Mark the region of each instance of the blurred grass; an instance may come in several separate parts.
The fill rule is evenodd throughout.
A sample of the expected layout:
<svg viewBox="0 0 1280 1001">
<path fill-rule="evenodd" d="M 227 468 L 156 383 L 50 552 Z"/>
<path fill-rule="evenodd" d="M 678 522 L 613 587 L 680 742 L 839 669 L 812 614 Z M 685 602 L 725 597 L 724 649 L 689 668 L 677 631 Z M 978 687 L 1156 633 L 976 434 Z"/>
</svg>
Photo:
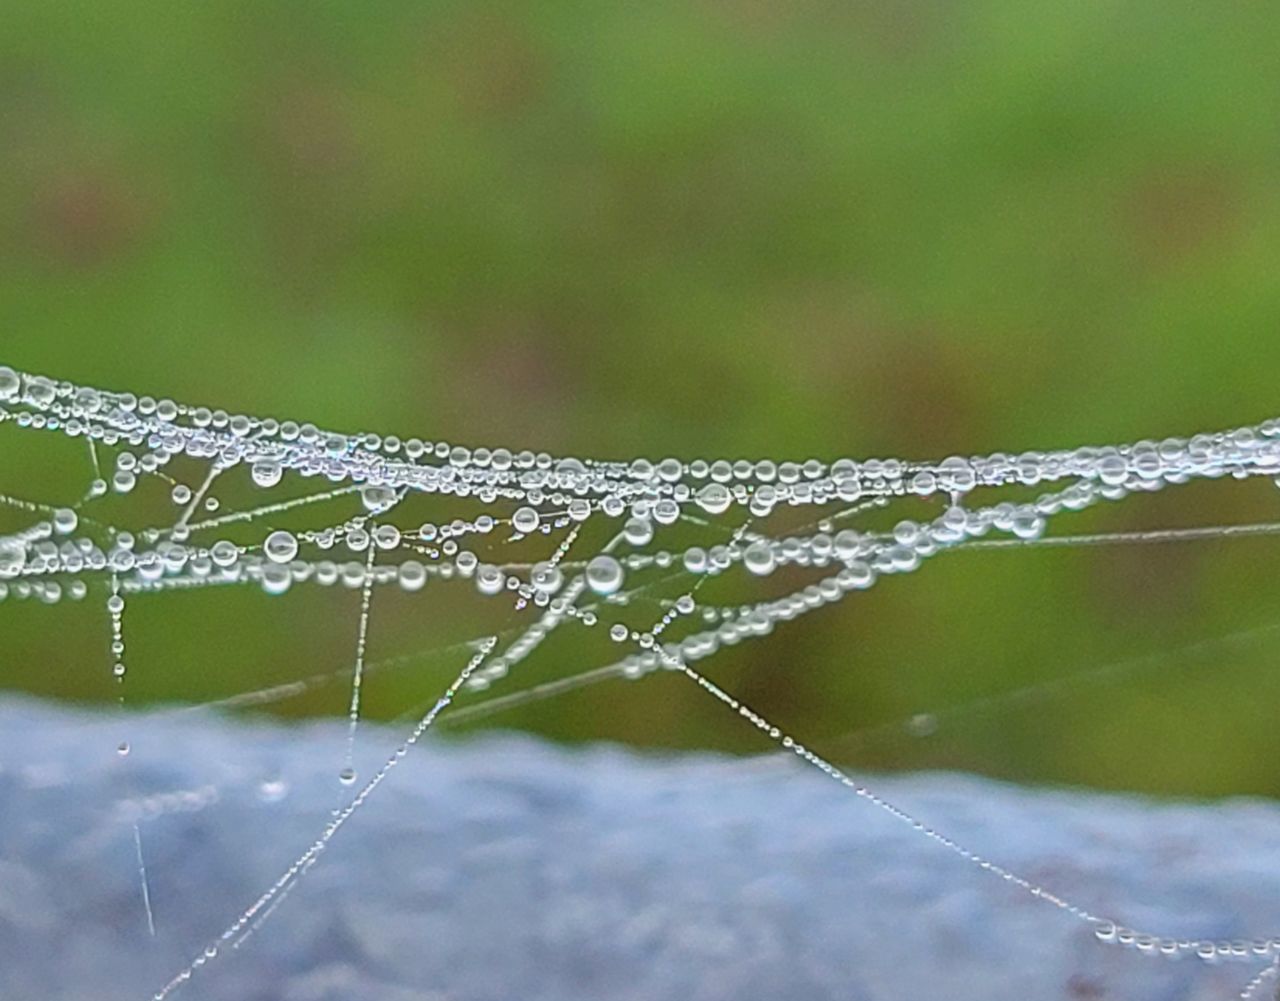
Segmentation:
<svg viewBox="0 0 1280 1001">
<path fill-rule="evenodd" d="M 1132 439 L 1250 422 L 1275 413 L 1280 311 L 1280 64 L 1269 5 L 974 3 L 413 4 L 401 3 L 51 4 L 14 0 L 0 39 L 0 362 L 76 380 L 341 426 L 603 456 L 932 455 Z M 957 556 L 723 658 L 713 669 L 815 744 L 848 730 L 1273 620 L 1272 543 L 1255 541 L 1155 550 Z M 1164 671 L 956 725 L 928 740 L 902 737 L 859 749 L 857 761 L 886 766 L 959 765 L 1017 777 L 1193 792 L 1278 791 L 1274 643 L 1259 642 L 1197 672 Z M 343 664 L 354 627 L 350 594 L 284 601 L 185 595 L 132 612 L 130 698 L 204 698 Z M 654 744 L 758 746 L 713 706 L 668 680 L 562 698 L 507 719 L 569 738 L 614 736 Z M 9 686 L 77 698 L 109 698 L 96 606 L 72 613 L 8 604 L 0 609 L 0 675 Z M 1141 501 L 1097 523 L 1123 528 L 1274 516 L 1274 491 L 1223 485 Z M 56 445 L 6 432 L 1 490 L 40 479 Z M 370 685 L 371 709 L 392 716 L 432 689 L 428 668 Z M 413 636 L 413 610 L 389 611 L 386 644 L 439 641 L 432 630 Z M 342 711 L 340 690 L 290 707 L 290 712 Z M 535 668 L 550 675 L 572 664 L 573 644 Z"/>
</svg>

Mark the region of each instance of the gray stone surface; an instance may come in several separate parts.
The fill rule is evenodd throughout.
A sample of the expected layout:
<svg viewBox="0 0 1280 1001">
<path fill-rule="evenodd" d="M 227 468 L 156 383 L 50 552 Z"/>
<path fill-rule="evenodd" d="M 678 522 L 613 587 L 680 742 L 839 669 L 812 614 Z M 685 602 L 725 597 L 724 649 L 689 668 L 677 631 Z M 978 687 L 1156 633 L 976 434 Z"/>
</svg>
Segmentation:
<svg viewBox="0 0 1280 1001">
<path fill-rule="evenodd" d="M 607 747 L 569 751 L 521 737 L 489 737 L 468 742 L 434 742 L 415 751 L 344 830 L 266 924 L 238 950 L 218 958 L 173 997 L 195 1001 L 533 1001 L 797 999 L 1000 1001 L 1176 1001 L 1235 997 L 1257 966 L 1154 959 L 1099 944 L 1084 925 L 976 870 L 794 761 L 641 755 Z M 144 1001 L 250 903 L 316 836 L 347 790 L 337 784 L 346 731 L 337 724 L 288 727 L 199 716 L 106 719 L 24 702 L 0 703 L 0 1000 Z M 1226 938 L 1280 932 L 1280 807 L 1254 800 L 1198 805 L 1064 791 L 1033 791 L 960 775 L 886 777 L 872 785 L 944 832 L 1089 907 L 1152 930 Z M 135 860 L 132 817 L 139 815 L 158 932 L 147 935 Z M 393 746 L 398 734 L 372 726 L 361 729 L 359 761 L 367 772 Z M 134 744 L 124 759 L 113 750 L 123 734 Z"/>
</svg>

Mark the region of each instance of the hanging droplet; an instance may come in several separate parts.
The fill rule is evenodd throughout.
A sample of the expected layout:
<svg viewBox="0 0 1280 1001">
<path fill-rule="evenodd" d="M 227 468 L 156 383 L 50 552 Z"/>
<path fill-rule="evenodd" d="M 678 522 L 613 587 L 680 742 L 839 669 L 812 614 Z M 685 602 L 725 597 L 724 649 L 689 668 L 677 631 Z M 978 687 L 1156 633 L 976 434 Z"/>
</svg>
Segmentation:
<svg viewBox="0 0 1280 1001">
<path fill-rule="evenodd" d="M 530 581 L 537 590 L 548 595 L 557 593 L 563 584 L 563 573 L 558 567 L 546 561 L 535 564 L 530 573 Z"/>
<path fill-rule="evenodd" d="M 540 515 L 536 509 L 526 506 L 517 510 L 513 515 L 512 524 L 516 531 L 526 535 L 536 531 L 540 522 Z"/>
<path fill-rule="evenodd" d="M 26 563 L 26 552 L 24 546 L 16 541 L 2 541 L 0 545 L 0 579 L 19 576 Z"/>
<path fill-rule="evenodd" d="M 287 563 L 296 558 L 298 551 L 298 542 L 293 533 L 286 530 L 276 530 L 266 537 L 263 544 L 263 552 L 269 560 L 277 564 Z"/>
<path fill-rule="evenodd" d="M 587 582 L 592 591 L 601 595 L 609 595 L 618 591 L 621 587 L 624 580 L 624 574 L 621 564 L 613 557 L 605 553 L 594 558 L 586 565 L 585 574 Z"/>
<path fill-rule="evenodd" d="M 396 493 L 394 489 L 384 485 L 370 484 L 364 486 L 361 491 L 362 504 L 368 512 L 374 513 L 383 512 L 394 505 L 396 498 Z"/>
<path fill-rule="evenodd" d="M 696 497 L 699 507 L 704 511 L 711 514 L 722 514 L 729 508 L 732 498 L 730 491 L 722 484 L 713 482 L 699 490 Z"/>
<path fill-rule="evenodd" d="M 19 394 L 21 387 L 21 377 L 10 367 L 0 367 L 0 401 L 6 401 L 16 398 Z"/>
<path fill-rule="evenodd" d="M 643 546 L 652 541 L 654 533 L 653 524 L 648 518 L 634 517 L 626 522 L 623 529 L 624 537 L 628 543 L 634 546 Z"/>
<path fill-rule="evenodd" d="M 1033 511 L 1020 511 L 1012 517 L 1010 526 L 1012 533 L 1020 539 L 1029 540 L 1037 539 L 1043 534 L 1045 526 L 1045 520 Z"/>
<path fill-rule="evenodd" d="M 227 540 L 219 540 L 210 548 L 210 557 L 214 564 L 220 567 L 225 568 L 232 566 L 237 560 L 239 556 L 239 549 L 235 544 Z"/>
<path fill-rule="evenodd" d="M 425 566 L 420 562 L 411 560 L 403 562 L 399 567 L 397 573 L 398 582 L 401 589 L 407 592 L 415 592 L 421 590 L 427 580 L 427 574 Z"/>
<path fill-rule="evenodd" d="M 704 573 L 707 568 L 707 564 L 708 560 L 706 551 L 700 547 L 695 547 L 688 548 L 683 555 L 682 561 L 686 570 L 692 573 Z"/>
<path fill-rule="evenodd" d="M 261 584 L 264 591 L 271 595 L 280 595 L 288 591 L 294 579 L 287 565 L 270 563 L 263 566 L 261 572 Z"/>
<path fill-rule="evenodd" d="M 492 596 L 501 593 L 505 586 L 505 575 L 500 568 L 490 565 L 482 565 L 475 572 L 475 582 L 477 590 L 483 595 Z"/>
<path fill-rule="evenodd" d="M 776 564 L 776 560 L 772 545 L 766 541 L 759 541 L 751 544 L 743 553 L 743 563 L 748 571 L 758 576 L 766 576 L 774 571 Z"/>
<path fill-rule="evenodd" d="M 393 524 L 381 524 L 373 532 L 373 541 L 380 550 L 390 550 L 395 548 L 400 544 L 401 536 L 399 528 Z"/>
<path fill-rule="evenodd" d="M 274 460 L 260 460 L 252 465 L 251 472 L 252 481 L 260 488 L 270 488 L 275 486 L 281 481 L 283 474 L 283 468 L 280 463 Z"/>
</svg>

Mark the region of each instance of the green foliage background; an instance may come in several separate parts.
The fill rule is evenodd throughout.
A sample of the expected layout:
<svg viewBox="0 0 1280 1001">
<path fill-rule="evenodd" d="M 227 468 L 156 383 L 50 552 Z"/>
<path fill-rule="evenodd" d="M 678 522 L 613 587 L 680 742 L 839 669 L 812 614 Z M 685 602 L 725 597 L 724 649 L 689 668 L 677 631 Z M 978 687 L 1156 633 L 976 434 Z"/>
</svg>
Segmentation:
<svg viewBox="0 0 1280 1001">
<path fill-rule="evenodd" d="M 1155 437 L 1258 420 L 1280 410 L 1280 56 L 1270 4 L 974 2 L 410 3 L 12 3 L 0 32 L 0 363 L 89 383 L 356 428 L 598 456 L 935 456 Z M 1276 621 L 1275 543 L 1252 542 L 951 557 L 715 661 L 711 672 L 816 746 L 867 767 L 967 767 L 1019 778 L 1195 793 L 1280 792 L 1275 634 L 1184 655 L 1181 646 Z M 131 610 L 130 700 L 205 699 L 342 665 L 352 646 L 354 596 L 265 600 L 255 596 L 178 597 Z M 603 687 L 493 719 L 569 738 L 612 737 L 648 744 L 758 748 L 741 724 L 672 678 Z M 0 605 L 0 676 L 10 688 L 109 703 L 102 609 L 92 600 L 76 610 Z M 1272 519 L 1280 494 L 1259 484 L 1221 484 L 1138 501 L 1075 523 L 1084 530 Z M 84 463 L 49 441 L 0 428 L 0 490 L 41 482 L 75 496 L 49 469 Z M 386 654 L 441 640 L 435 627 L 475 603 L 441 592 L 428 630 L 419 607 L 388 600 L 374 636 Z M 444 659 L 370 681 L 370 712 L 390 718 L 425 699 L 453 664 Z M 590 639 L 565 644 L 529 671 L 548 677 L 607 653 Z M 1137 671 L 1044 688 L 1087 668 L 1165 652 Z M 910 736 L 901 719 L 950 706 L 968 707 L 927 738 Z M 341 685 L 282 706 L 289 713 L 342 712 Z M 985 709 L 974 700 L 1028 686 L 1032 695 Z"/>
</svg>

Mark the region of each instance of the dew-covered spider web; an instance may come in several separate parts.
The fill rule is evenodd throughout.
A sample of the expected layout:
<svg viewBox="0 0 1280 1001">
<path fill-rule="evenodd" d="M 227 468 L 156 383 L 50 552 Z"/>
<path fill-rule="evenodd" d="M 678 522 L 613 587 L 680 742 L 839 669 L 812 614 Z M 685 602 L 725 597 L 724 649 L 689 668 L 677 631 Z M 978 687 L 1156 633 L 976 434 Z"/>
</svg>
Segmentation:
<svg viewBox="0 0 1280 1001">
<path fill-rule="evenodd" d="M 154 989 L 154 1001 L 163 1001 L 220 963 L 267 919 L 330 849 L 430 729 L 611 679 L 678 678 L 831 782 L 833 795 L 850 795 L 906 824 L 939 851 L 1092 930 L 1098 942 L 1156 956 L 1241 961 L 1257 968 L 1242 997 L 1274 989 L 1280 945 L 1275 928 L 1230 941 L 1173 935 L 1160 928 L 1135 928 L 966 846 L 879 795 L 704 673 L 716 652 L 796 625 L 819 608 L 856 602 L 858 593 L 924 570 L 939 557 L 976 549 L 1160 543 L 1280 533 L 1280 523 L 1229 524 L 1117 533 L 1072 532 L 1073 514 L 1199 481 L 1280 477 L 1280 419 L 1225 431 L 1119 445 L 915 461 L 894 458 L 823 461 L 633 459 L 612 461 L 358 433 L 81 386 L 0 366 L 0 430 L 6 451 L 40 431 L 69 443 L 57 460 L 80 485 L 73 496 L 28 495 L 27 484 L 0 484 L 6 527 L 0 537 L 0 602 L 100 607 L 103 669 L 122 705 L 128 696 L 134 604 L 178 600 L 177 593 L 236 587 L 275 599 L 300 589 L 344 589 L 359 596 L 345 666 L 204 702 L 225 708 L 265 706 L 339 681 L 346 686 L 346 735 L 333 764 L 345 798 L 316 836 L 183 967 Z M 445 588 L 493 608 L 492 626 L 432 650 L 454 661 L 453 677 L 404 725 L 403 741 L 390 756 L 360 768 L 360 728 L 369 681 L 415 659 L 371 656 L 383 594 L 420 602 Z M 525 680 L 524 669 L 550 637 L 576 630 L 579 659 L 560 657 L 554 677 Z M 133 833 L 142 905 L 154 932 L 144 838 L 135 820 Z M 733 577 L 749 590 L 751 600 L 724 602 L 707 582 Z M 130 755 L 126 720 L 116 752 Z"/>
</svg>

